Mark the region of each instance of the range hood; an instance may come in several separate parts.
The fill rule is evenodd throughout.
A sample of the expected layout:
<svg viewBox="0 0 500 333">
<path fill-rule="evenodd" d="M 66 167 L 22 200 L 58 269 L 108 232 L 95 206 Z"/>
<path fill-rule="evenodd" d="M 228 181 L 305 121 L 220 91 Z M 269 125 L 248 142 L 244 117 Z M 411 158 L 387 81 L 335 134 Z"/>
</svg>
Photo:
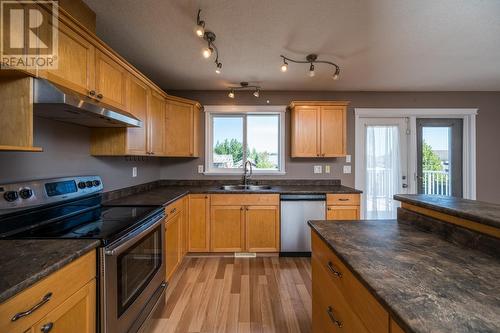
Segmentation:
<svg viewBox="0 0 500 333">
<path fill-rule="evenodd" d="M 76 93 L 66 88 L 53 84 L 45 79 L 33 79 L 33 91 L 34 113 L 37 116 L 65 122 L 73 123 L 89 127 L 140 127 L 143 122 L 129 113 L 118 109 L 103 105 L 99 102 L 85 96 Z"/>
</svg>

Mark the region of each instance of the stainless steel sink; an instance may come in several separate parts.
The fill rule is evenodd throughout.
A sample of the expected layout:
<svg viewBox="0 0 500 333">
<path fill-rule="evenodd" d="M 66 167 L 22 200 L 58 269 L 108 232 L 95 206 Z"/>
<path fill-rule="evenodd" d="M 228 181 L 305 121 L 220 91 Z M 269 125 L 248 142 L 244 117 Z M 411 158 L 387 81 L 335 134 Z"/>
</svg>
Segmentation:
<svg viewBox="0 0 500 333">
<path fill-rule="evenodd" d="M 272 189 L 272 187 L 267 185 L 225 185 L 220 187 L 222 190 L 235 191 L 251 191 L 268 190 Z"/>
</svg>

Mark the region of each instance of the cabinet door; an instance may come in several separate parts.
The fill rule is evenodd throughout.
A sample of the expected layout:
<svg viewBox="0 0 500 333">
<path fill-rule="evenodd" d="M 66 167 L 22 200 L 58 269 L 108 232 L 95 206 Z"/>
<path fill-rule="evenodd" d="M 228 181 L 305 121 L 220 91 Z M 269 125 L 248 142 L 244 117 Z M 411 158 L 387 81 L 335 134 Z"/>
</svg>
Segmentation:
<svg viewBox="0 0 500 333">
<path fill-rule="evenodd" d="M 297 106 L 292 110 L 291 129 L 291 138 L 292 142 L 291 147 L 291 153 L 292 157 L 318 157 L 320 153 L 319 132 L 320 107 L 314 106 Z"/>
<path fill-rule="evenodd" d="M 164 155 L 164 143 L 165 121 L 165 111 L 166 103 L 164 98 L 160 95 L 155 92 L 152 92 L 150 100 L 150 104 L 148 117 L 149 131 L 149 153 L 156 155 Z"/>
<path fill-rule="evenodd" d="M 181 213 L 180 213 L 182 217 L 181 226 L 181 259 L 185 256 L 188 251 L 188 198 L 184 198 L 180 200 L 184 201 L 183 202 L 183 208 Z"/>
<path fill-rule="evenodd" d="M 176 214 L 176 215 L 166 222 L 166 235 L 165 239 L 166 245 L 166 275 L 168 281 L 175 270 L 180 260 L 180 224 L 181 220 L 180 218 L 180 214 Z"/>
<path fill-rule="evenodd" d="M 194 113 L 195 109 L 193 105 L 174 101 L 168 101 L 166 109 L 165 149 L 165 154 L 168 156 L 179 156 L 194 157 Z"/>
<path fill-rule="evenodd" d="M 327 211 L 327 220 L 359 220 L 360 211 L 360 207 L 358 206 L 328 206 Z"/>
<path fill-rule="evenodd" d="M 346 108 L 342 106 L 321 106 L 320 129 L 320 137 L 321 157 L 338 157 L 346 155 Z"/>
<path fill-rule="evenodd" d="M 190 252 L 209 252 L 210 248 L 210 225 L 209 221 L 210 209 L 209 195 L 189 195 L 189 233 L 188 246 Z"/>
<path fill-rule="evenodd" d="M 123 110 L 127 110 L 126 86 L 128 73 L 125 68 L 106 54 L 96 49 L 96 84 L 95 89 L 98 100 L 104 103 Z"/>
<path fill-rule="evenodd" d="M 245 214 L 246 214 L 246 249 L 250 252 L 279 252 L 279 240 L 280 238 L 279 233 L 280 229 L 279 218 L 279 206 L 247 206 Z"/>
<path fill-rule="evenodd" d="M 96 329 L 96 282 L 93 280 L 80 289 L 47 315 L 32 328 L 32 332 L 69 333 L 94 333 Z"/>
<path fill-rule="evenodd" d="M 63 22 L 59 22 L 58 59 L 58 65 L 57 69 L 40 71 L 40 75 L 55 83 L 73 90 L 84 95 L 89 95 L 90 90 L 94 90 L 95 80 L 95 48 L 90 42 Z"/>
<path fill-rule="evenodd" d="M 129 112 L 142 121 L 142 126 L 138 128 L 127 128 L 127 150 L 130 155 L 145 155 L 147 152 L 147 115 L 148 101 L 149 87 L 143 82 L 137 78 L 131 75 L 129 75 L 127 82 Z"/>
<path fill-rule="evenodd" d="M 245 246 L 244 241 L 244 206 L 211 206 L 211 215 L 210 219 L 211 225 L 211 252 L 239 252 L 243 251 Z"/>
</svg>

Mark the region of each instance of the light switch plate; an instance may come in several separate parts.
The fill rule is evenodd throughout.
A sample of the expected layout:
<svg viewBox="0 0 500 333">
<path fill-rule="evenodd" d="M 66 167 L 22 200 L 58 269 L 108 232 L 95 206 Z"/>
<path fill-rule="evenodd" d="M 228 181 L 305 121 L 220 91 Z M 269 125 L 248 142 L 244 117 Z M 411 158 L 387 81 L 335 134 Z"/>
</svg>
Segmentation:
<svg viewBox="0 0 500 333">
<path fill-rule="evenodd" d="M 137 177 L 137 167 L 133 167 L 132 170 L 132 176 L 133 178 Z"/>
<path fill-rule="evenodd" d="M 351 155 L 346 155 L 346 163 L 351 163 Z"/>
<path fill-rule="evenodd" d="M 325 173 L 329 174 L 331 170 L 330 165 L 325 165 Z"/>
<path fill-rule="evenodd" d="M 198 173 L 200 173 L 200 174 L 204 172 L 203 169 L 204 171 L 204 166 L 202 165 L 198 165 Z"/>
<path fill-rule="evenodd" d="M 351 172 L 351 166 L 349 165 L 344 165 L 343 169 L 343 173 L 346 174 L 350 174 Z"/>
<path fill-rule="evenodd" d="M 317 174 L 321 174 L 322 172 L 322 166 L 320 165 L 315 165 L 313 171 L 314 169 L 314 173 Z"/>
</svg>

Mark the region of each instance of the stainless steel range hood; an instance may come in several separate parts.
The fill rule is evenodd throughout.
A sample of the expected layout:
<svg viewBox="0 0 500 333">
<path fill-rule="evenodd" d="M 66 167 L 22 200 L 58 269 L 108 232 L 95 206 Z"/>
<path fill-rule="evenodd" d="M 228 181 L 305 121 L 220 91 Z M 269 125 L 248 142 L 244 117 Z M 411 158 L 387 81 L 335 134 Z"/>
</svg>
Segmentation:
<svg viewBox="0 0 500 333">
<path fill-rule="evenodd" d="M 33 79 L 33 92 L 34 112 L 36 116 L 82 125 L 88 127 L 140 127 L 143 123 L 131 114 L 124 111 L 106 106 L 85 96 L 76 93 L 66 88 L 55 85 L 48 81 L 43 79 Z"/>
</svg>

